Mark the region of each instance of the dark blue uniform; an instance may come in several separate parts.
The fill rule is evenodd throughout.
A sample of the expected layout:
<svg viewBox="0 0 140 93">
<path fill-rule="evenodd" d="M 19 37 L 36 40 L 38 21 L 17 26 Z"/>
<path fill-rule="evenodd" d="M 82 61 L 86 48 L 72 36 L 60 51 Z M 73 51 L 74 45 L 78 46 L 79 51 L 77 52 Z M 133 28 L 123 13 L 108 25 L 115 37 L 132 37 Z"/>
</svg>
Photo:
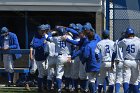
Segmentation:
<svg viewBox="0 0 140 93">
<path fill-rule="evenodd" d="M 89 80 L 89 87 L 90 93 L 95 93 L 95 87 L 96 89 L 95 82 L 97 77 L 100 70 L 100 67 L 101 63 L 99 59 L 100 58 L 96 58 L 95 50 L 97 43 L 97 41 L 95 40 L 90 41 L 85 47 L 84 51 L 83 55 L 84 53 L 83 58 L 85 59 L 86 65 L 86 70 Z"/>
</svg>

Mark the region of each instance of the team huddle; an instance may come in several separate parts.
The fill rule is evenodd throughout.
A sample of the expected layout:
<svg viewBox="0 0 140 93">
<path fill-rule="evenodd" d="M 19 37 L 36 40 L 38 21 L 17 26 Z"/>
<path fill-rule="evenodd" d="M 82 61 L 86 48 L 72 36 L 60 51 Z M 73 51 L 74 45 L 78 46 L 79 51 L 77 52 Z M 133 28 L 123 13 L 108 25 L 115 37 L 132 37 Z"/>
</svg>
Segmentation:
<svg viewBox="0 0 140 93">
<path fill-rule="evenodd" d="M 120 38 L 117 40 L 115 42 L 109 39 L 110 33 L 108 30 L 102 31 L 102 40 L 93 28 L 91 24 L 88 22 L 83 25 L 71 23 L 68 27 L 62 26 L 56 26 L 54 31 L 51 31 L 51 28 L 49 24 L 43 24 L 37 27 L 37 31 L 31 42 L 30 47 L 30 58 L 32 65 L 31 73 L 34 73 L 38 68 L 38 92 L 40 93 L 45 89 L 49 92 L 54 93 L 54 89 L 56 93 L 62 93 L 62 88 L 67 92 L 79 93 L 77 92 L 81 91 L 83 93 L 113 93 L 114 90 L 116 93 L 120 93 L 120 89 L 123 84 L 124 93 L 140 93 L 139 89 L 140 75 L 140 39 L 136 36 L 133 28 L 129 27 L 122 33 Z M 108 89 L 105 88 L 108 84 Z"/>
</svg>

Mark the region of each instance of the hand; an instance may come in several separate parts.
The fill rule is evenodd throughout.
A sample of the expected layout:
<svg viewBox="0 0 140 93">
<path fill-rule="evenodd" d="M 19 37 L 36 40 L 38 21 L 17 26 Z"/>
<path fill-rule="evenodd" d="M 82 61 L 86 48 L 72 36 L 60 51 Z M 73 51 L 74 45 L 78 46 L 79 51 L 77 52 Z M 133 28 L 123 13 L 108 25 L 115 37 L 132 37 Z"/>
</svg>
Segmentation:
<svg viewBox="0 0 140 93">
<path fill-rule="evenodd" d="M 68 60 L 66 61 L 69 63 L 73 62 L 72 61 L 71 57 L 67 57 Z"/>
<path fill-rule="evenodd" d="M 3 48 L 3 50 L 9 50 L 9 47 L 5 47 L 7 48 Z"/>
</svg>

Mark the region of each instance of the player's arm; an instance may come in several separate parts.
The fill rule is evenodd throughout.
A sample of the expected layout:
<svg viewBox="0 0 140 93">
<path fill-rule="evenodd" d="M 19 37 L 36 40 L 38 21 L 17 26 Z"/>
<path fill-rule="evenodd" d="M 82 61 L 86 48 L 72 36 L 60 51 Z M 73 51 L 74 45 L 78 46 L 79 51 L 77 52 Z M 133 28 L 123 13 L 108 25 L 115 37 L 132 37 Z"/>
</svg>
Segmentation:
<svg viewBox="0 0 140 93">
<path fill-rule="evenodd" d="M 52 36 L 47 34 L 44 35 L 44 36 L 47 41 L 52 41 Z"/>
<path fill-rule="evenodd" d="M 31 61 L 35 60 L 34 59 L 33 54 L 33 47 L 30 47 L 30 55 L 29 56 Z"/>
<path fill-rule="evenodd" d="M 78 36 L 79 34 L 77 31 L 71 28 L 68 28 L 67 26 L 66 31 L 73 33 L 71 34 L 76 35 Z"/>
<path fill-rule="evenodd" d="M 125 39 L 122 40 L 118 42 L 118 47 L 121 48 L 125 46 Z"/>
<path fill-rule="evenodd" d="M 113 52 L 112 54 L 111 65 L 111 69 L 115 68 L 114 67 L 115 60 L 116 56 L 116 52 Z"/>
<path fill-rule="evenodd" d="M 32 48 L 35 49 L 35 46 L 36 48 L 34 41 L 35 43 L 35 38 L 34 36 L 30 44 L 31 49 Z"/>
<path fill-rule="evenodd" d="M 18 47 L 18 39 L 16 35 L 14 33 L 13 38 L 13 45 L 11 45 L 10 44 L 9 49 L 17 49 Z"/>
<path fill-rule="evenodd" d="M 75 51 L 72 56 L 71 59 L 74 59 L 81 54 L 81 50 L 77 50 L 79 51 Z"/>
<path fill-rule="evenodd" d="M 90 57 L 90 47 L 88 46 L 86 46 L 83 53 L 84 58 L 87 59 Z"/>
<path fill-rule="evenodd" d="M 79 45 L 79 41 L 69 39 L 68 37 L 66 40 L 69 44 L 70 43 L 74 45 L 78 45 L 77 46 Z"/>
<path fill-rule="evenodd" d="M 101 60 L 101 48 L 100 43 L 97 43 L 97 45 L 95 49 L 95 57 L 97 61 Z"/>
</svg>

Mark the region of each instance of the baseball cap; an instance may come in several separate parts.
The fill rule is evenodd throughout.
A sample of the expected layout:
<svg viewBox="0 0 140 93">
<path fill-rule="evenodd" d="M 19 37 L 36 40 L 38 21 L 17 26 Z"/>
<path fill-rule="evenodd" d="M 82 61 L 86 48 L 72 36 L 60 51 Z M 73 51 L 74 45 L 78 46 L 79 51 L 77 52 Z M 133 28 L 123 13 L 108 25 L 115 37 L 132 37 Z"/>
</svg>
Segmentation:
<svg viewBox="0 0 140 93">
<path fill-rule="evenodd" d="M 43 24 L 37 27 L 39 28 L 37 29 L 42 30 L 46 30 L 46 25 Z"/>
<path fill-rule="evenodd" d="M 50 30 L 51 28 L 52 27 L 48 24 L 44 25 L 46 26 L 46 30 Z"/>
<path fill-rule="evenodd" d="M 107 35 L 108 37 L 109 33 L 110 35 L 109 30 L 105 30 L 101 33 L 104 35 Z"/>
<path fill-rule="evenodd" d="M 84 25 L 83 28 L 83 30 L 86 30 L 91 31 L 91 27 L 88 25 Z"/>
<path fill-rule="evenodd" d="M 9 31 L 7 27 L 2 27 L 1 32 L 2 33 L 7 33 Z"/>
</svg>

